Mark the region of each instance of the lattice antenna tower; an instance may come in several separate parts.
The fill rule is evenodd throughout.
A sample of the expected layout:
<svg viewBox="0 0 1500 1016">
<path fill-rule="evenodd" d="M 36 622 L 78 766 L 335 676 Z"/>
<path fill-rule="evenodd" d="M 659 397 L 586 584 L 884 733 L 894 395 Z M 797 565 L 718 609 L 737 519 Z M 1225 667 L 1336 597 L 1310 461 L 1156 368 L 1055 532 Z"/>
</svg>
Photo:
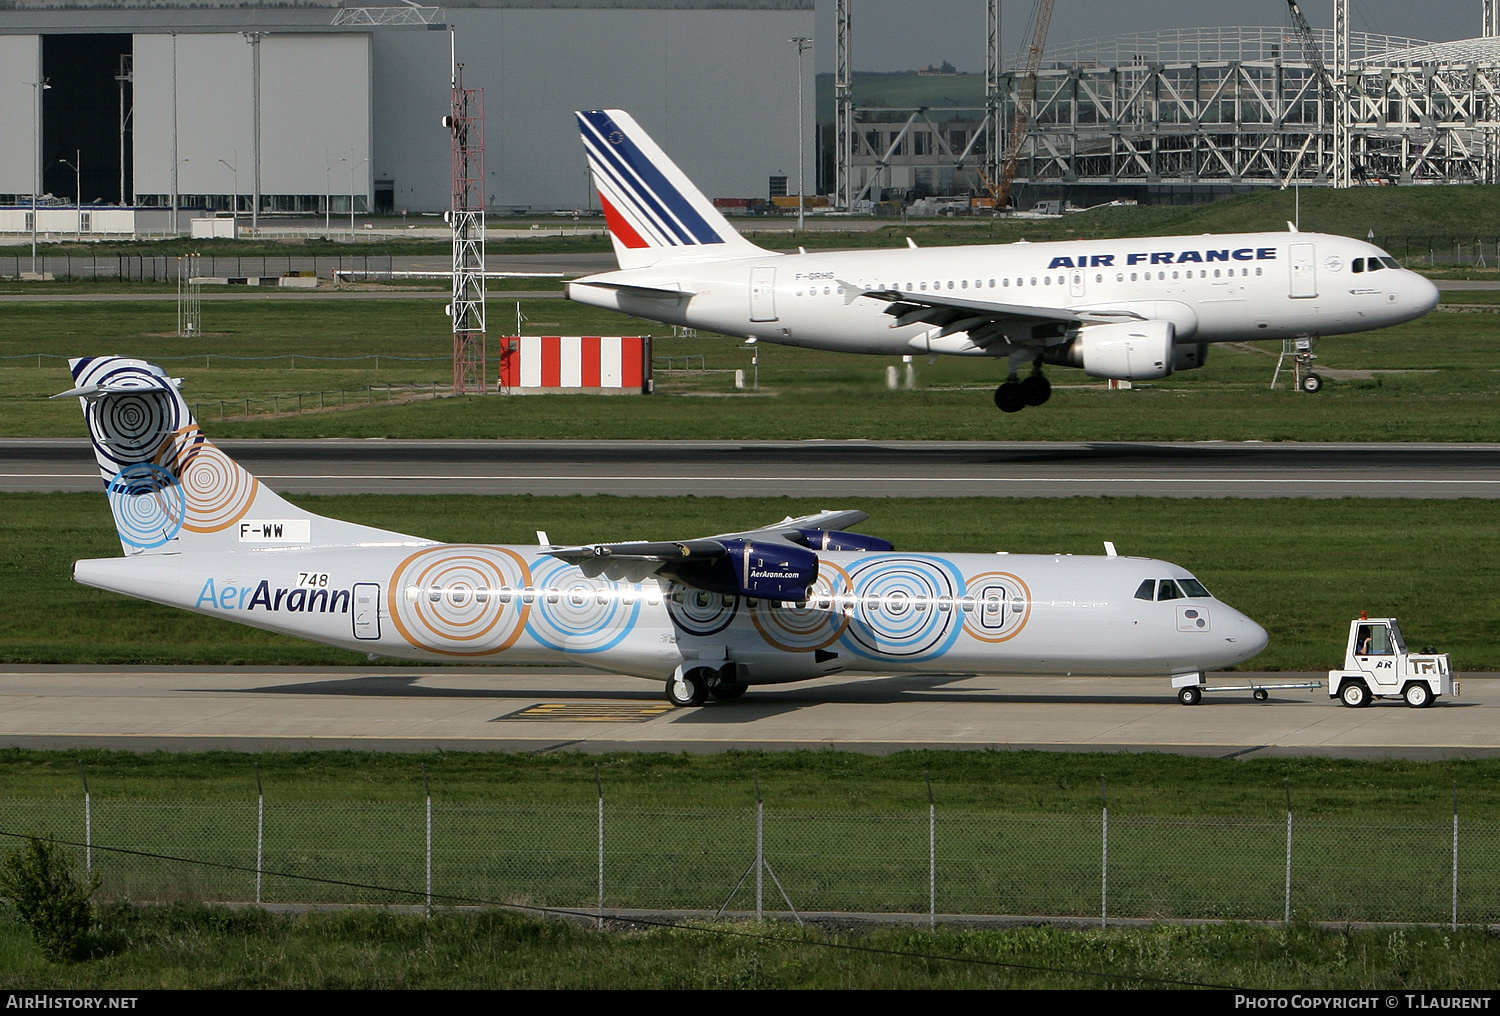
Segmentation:
<svg viewBox="0 0 1500 1016">
<path fill-rule="evenodd" d="M 483 89 L 463 88 L 463 67 L 454 57 L 453 61 L 451 111 L 445 122 L 452 135 L 452 201 L 449 213 L 452 241 L 452 301 L 449 308 L 454 338 L 453 385 L 454 394 L 484 394 L 486 388 L 485 222 L 484 119 Z"/>
</svg>

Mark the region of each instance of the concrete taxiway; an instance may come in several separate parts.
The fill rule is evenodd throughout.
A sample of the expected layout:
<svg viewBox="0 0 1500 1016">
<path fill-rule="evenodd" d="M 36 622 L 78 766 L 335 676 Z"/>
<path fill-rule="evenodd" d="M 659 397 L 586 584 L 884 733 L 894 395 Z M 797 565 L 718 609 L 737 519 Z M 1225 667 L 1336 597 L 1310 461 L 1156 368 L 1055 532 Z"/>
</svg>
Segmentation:
<svg viewBox="0 0 1500 1016">
<path fill-rule="evenodd" d="M 658 683 L 567 668 L 249 668 L 10 666 L 0 668 L 0 746 L 58 749 L 92 747 L 145 751 L 357 749 L 395 751 L 687 751 L 835 749 L 880 753 L 922 748 L 1162 752 L 1241 758 L 1286 755 L 1426 759 L 1500 755 L 1500 674 L 1465 674 L 1460 696 L 1421 710 L 1383 701 L 1359 710 L 1336 705 L 1322 689 L 1272 690 L 1268 702 L 1254 702 L 1247 690 L 1212 694 L 1194 708 L 1178 705 L 1165 679 L 898 676 L 852 673 L 795 685 L 754 689 L 740 701 L 679 710 L 667 706 Z M 1211 685 L 1282 684 L 1317 680 L 1319 675 L 1227 673 L 1212 676 Z"/>
<path fill-rule="evenodd" d="M 412 493 L 570 495 L 574 494 L 763 496 L 769 494 L 809 497 L 956 496 L 1059 497 L 1076 496 L 1500 498 L 1500 444 L 1373 444 L 1210 442 L 1153 443 L 1139 442 L 607 441 L 419 441 L 331 439 L 327 440 L 226 440 L 218 443 L 271 488 L 290 494 Z M 81 439 L 0 439 L 0 491 L 100 491 L 90 443 Z"/>
</svg>

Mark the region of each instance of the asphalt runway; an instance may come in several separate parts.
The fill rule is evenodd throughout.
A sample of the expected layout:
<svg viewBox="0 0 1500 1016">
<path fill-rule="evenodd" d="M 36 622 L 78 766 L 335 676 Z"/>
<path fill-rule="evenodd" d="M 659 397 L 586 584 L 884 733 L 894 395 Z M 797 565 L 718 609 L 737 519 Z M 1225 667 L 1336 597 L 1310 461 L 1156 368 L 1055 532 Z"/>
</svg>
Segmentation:
<svg viewBox="0 0 1500 1016">
<path fill-rule="evenodd" d="M 1500 444 L 1423 444 L 938 442 L 805 441 L 799 442 L 518 441 L 402 441 L 378 439 L 226 440 L 219 444 L 271 488 L 289 494 L 437 493 L 570 495 L 574 494 L 844 497 L 1068 496 L 1500 498 Z M 0 439 L 0 491 L 98 491 L 102 488 L 88 441 L 81 439 Z"/>
<path fill-rule="evenodd" d="M 360 749 L 390 751 L 688 751 L 834 749 L 881 753 L 922 748 L 1162 752 L 1233 758 L 1310 755 L 1365 758 L 1461 758 L 1500 755 L 1500 674 L 1465 674 L 1460 696 L 1418 711 L 1393 700 L 1354 710 L 1334 703 L 1323 689 L 1272 690 L 1268 702 L 1254 702 L 1247 690 L 1210 694 L 1196 707 L 1178 705 L 1166 679 L 842 675 L 789 686 L 755 688 L 738 702 L 672 710 L 656 682 L 565 668 L 199 668 L 8 666 L 0 668 L 0 746 L 54 749 L 100 748 L 147 751 Z M 1282 684 L 1319 680 L 1321 674 L 1213 674 L 1211 685 Z"/>
</svg>

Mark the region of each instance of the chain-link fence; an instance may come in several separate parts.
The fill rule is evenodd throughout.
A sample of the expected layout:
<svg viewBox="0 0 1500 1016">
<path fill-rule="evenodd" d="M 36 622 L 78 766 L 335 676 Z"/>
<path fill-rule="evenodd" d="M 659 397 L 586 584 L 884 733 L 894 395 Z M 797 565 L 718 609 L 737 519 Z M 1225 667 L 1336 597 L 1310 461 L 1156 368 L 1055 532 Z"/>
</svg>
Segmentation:
<svg viewBox="0 0 1500 1016">
<path fill-rule="evenodd" d="M 0 257 L 0 278 L 17 278 L 32 271 L 59 279 L 105 279 L 127 281 L 176 282 L 181 272 L 182 257 L 117 254 L 43 255 L 34 260 L 27 254 Z M 225 256 L 199 255 L 197 272 L 203 278 L 276 278 L 308 272 L 326 279 L 336 270 L 375 274 L 392 272 L 392 255 L 288 255 Z"/>
<path fill-rule="evenodd" d="M 1500 823 L 1449 820 L 1379 822 L 1292 814 L 1262 818 L 1122 816 L 1105 808 L 1081 814 L 947 812 L 939 805 L 907 814 L 789 811 L 764 806 L 732 810 L 641 808 L 598 801 L 593 807 L 462 803 L 419 798 L 408 803 L 112 800 L 95 794 L 75 800 L 0 800 L 0 833 L 45 835 L 71 844 L 78 864 L 100 875 L 105 895 L 130 899 L 384 904 L 467 899 L 588 910 L 662 910 L 1060 916 L 1095 919 L 1134 918 L 1429 922 L 1455 925 L 1500 922 Z"/>
</svg>

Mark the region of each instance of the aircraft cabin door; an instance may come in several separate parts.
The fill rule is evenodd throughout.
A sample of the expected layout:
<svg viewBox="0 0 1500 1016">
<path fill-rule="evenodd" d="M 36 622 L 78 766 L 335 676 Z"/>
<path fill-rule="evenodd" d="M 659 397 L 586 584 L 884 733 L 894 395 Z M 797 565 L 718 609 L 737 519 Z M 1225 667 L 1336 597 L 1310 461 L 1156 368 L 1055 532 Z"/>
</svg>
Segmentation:
<svg viewBox="0 0 1500 1016">
<path fill-rule="evenodd" d="M 750 279 L 750 320 L 756 322 L 777 320 L 774 295 L 775 289 L 775 267 L 758 267 L 752 269 Z"/>
<path fill-rule="evenodd" d="M 352 590 L 353 610 L 352 616 L 354 637 L 363 640 L 378 640 L 380 636 L 379 613 L 380 585 L 375 583 L 356 583 Z"/>
<path fill-rule="evenodd" d="M 1085 296 L 1085 284 L 1084 271 L 1077 269 L 1070 272 L 1069 278 L 1070 296 L 1075 297 L 1081 297 Z"/>
<path fill-rule="evenodd" d="M 1316 277 L 1316 260 L 1315 245 L 1310 243 L 1295 243 L 1290 245 L 1290 298 L 1314 298 L 1318 295 Z"/>
</svg>

